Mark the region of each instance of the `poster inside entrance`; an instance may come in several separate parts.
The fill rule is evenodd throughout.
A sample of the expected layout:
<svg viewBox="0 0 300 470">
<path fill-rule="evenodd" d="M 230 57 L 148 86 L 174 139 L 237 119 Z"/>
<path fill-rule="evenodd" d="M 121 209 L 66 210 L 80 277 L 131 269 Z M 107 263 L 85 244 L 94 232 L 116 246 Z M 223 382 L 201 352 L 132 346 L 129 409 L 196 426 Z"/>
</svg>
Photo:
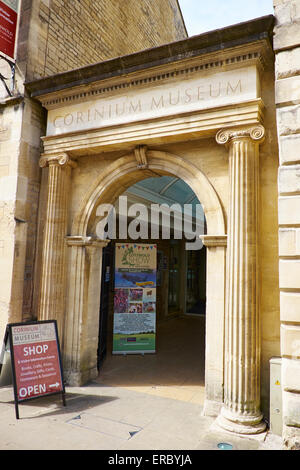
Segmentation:
<svg viewBox="0 0 300 470">
<path fill-rule="evenodd" d="M 113 350 L 113 354 L 155 353 L 156 327 L 156 272 L 157 246 L 153 244 L 116 243 L 115 270 L 114 311 Z"/>
</svg>

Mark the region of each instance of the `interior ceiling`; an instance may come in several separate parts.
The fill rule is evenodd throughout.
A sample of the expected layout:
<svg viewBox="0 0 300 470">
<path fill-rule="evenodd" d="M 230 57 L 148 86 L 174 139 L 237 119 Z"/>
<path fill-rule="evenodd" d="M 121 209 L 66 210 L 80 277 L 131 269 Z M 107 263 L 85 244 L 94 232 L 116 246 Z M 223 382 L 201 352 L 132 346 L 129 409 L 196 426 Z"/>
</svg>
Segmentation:
<svg viewBox="0 0 300 470">
<path fill-rule="evenodd" d="M 170 176 L 162 176 L 158 177 L 148 178 L 137 183 L 128 188 L 126 192 L 158 204 L 166 203 L 170 205 L 178 202 L 180 205 L 189 204 L 195 205 L 200 203 L 195 194 L 188 184 L 185 183 L 182 179 Z"/>
</svg>

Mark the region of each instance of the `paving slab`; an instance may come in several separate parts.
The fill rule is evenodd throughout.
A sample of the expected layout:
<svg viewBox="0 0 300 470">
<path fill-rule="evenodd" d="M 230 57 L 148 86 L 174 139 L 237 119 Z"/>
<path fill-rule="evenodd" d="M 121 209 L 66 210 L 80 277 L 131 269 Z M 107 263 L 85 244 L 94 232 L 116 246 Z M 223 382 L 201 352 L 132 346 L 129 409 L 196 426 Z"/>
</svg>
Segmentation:
<svg viewBox="0 0 300 470">
<path fill-rule="evenodd" d="M 218 443 L 223 442 L 232 444 L 233 450 L 247 450 L 280 449 L 281 441 L 277 436 L 268 435 L 264 442 L 211 431 L 211 426 L 215 419 L 202 416 L 202 406 L 198 403 L 173 398 L 150 394 L 144 390 L 138 392 L 124 387 L 102 386 L 95 381 L 83 387 L 66 387 L 66 406 L 65 408 L 59 395 L 32 400 L 19 405 L 20 419 L 16 421 L 12 387 L 0 387 L 0 450 L 108 450 L 112 451 L 147 450 L 218 450 Z"/>
</svg>

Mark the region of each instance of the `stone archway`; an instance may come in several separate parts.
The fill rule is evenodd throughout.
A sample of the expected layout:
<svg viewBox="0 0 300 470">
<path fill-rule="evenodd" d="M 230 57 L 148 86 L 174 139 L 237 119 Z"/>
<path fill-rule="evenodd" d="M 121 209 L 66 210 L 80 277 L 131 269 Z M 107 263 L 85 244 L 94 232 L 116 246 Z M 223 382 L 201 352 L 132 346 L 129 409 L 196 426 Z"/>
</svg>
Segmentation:
<svg viewBox="0 0 300 470">
<path fill-rule="evenodd" d="M 165 152 L 152 150 L 148 150 L 146 154 L 147 156 L 147 163 L 140 165 L 134 152 L 118 159 L 108 166 L 98 179 L 96 179 L 93 186 L 82 202 L 72 225 L 72 233 L 76 233 L 86 237 L 90 217 L 99 201 L 104 202 L 107 200 L 112 201 L 135 181 L 152 176 L 151 171 L 161 174 L 170 174 L 178 177 L 184 180 L 193 190 L 204 208 L 207 224 L 208 234 L 220 235 L 224 235 L 226 230 L 225 224 L 225 220 L 221 203 L 215 190 L 204 173 L 191 163 L 176 155 Z M 118 189 L 116 190 L 116 181 L 118 181 Z"/>
<path fill-rule="evenodd" d="M 207 234 L 202 238 L 207 248 L 207 296 L 205 390 L 206 388 L 205 414 L 217 415 L 223 402 L 224 362 L 225 270 L 226 247 L 225 220 L 222 207 L 218 195 L 206 176 L 195 166 L 182 158 L 165 152 L 150 150 L 143 152 L 144 160 L 140 160 L 141 149 L 137 147 L 136 151 L 118 159 L 109 165 L 105 171 L 97 178 L 84 199 L 73 220 L 71 235 L 67 238 L 69 265 L 69 276 L 67 280 L 68 297 L 67 301 L 63 343 L 65 375 L 69 384 L 78 385 L 96 376 L 97 372 L 97 359 L 98 333 L 97 329 L 100 297 L 102 248 L 107 242 L 96 239 L 91 231 L 92 221 L 99 203 L 112 202 L 133 183 L 150 176 L 169 174 L 183 179 L 193 190 L 203 206 L 207 223 Z M 215 289 L 216 284 L 219 288 Z"/>
<path fill-rule="evenodd" d="M 218 422 L 222 428 L 239 433 L 250 434 L 262 432 L 265 428 L 260 409 L 260 331 L 257 276 L 258 272 L 258 189 L 259 145 L 264 140 L 265 130 L 259 123 L 247 127 L 241 126 L 219 130 L 216 136 L 217 143 L 228 147 L 229 167 L 228 249 L 225 277 L 225 248 L 227 241 L 222 207 L 216 192 L 206 176 L 194 165 L 183 158 L 162 152 L 152 151 L 146 152 L 144 147 L 138 146 L 134 152 L 107 165 L 99 177 L 95 179 L 75 214 L 71 235 L 67 237 L 68 197 L 71 167 L 76 165 L 67 153 L 44 155 L 40 162 L 41 166 L 49 166 L 47 210 L 44 241 L 39 319 L 56 318 L 63 337 L 64 362 L 65 374 L 69 384 L 81 384 L 94 377 L 97 372 L 96 357 L 98 330 L 95 326 L 99 311 L 102 249 L 106 241 L 96 239 L 89 230 L 89 225 L 98 204 L 111 201 L 133 183 L 148 176 L 149 171 L 177 176 L 189 184 L 203 205 L 207 221 L 208 234 L 202 237 L 207 249 L 207 294 L 205 414 L 217 415 L 224 402 Z M 68 264 L 64 261 L 68 246 Z M 68 297 L 65 302 L 65 291 Z M 68 266 L 68 280 L 66 274 Z"/>
</svg>

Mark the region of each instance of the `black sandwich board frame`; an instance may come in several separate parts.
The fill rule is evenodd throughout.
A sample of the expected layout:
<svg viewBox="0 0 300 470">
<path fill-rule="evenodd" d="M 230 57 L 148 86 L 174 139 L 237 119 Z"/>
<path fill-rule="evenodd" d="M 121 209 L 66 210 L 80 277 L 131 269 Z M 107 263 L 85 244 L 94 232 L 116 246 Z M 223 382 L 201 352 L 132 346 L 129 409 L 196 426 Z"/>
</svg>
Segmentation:
<svg viewBox="0 0 300 470">
<path fill-rule="evenodd" d="M 9 342 L 10 353 L 11 355 L 12 377 L 13 381 L 14 395 L 15 409 L 16 419 L 19 419 L 19 404 L 25 401 L 27 401 L 45 397 L 60 394 L 62 395 L 63 406 L 66 406 L 65 393 L 65 387 L 64 382 L 60 347 L 58 335 L 57 324 L 56 320 L 47 320 L 43 321 L 38 321 L 15 323 L 7 324 L 4 339 L 3 349 L 0 358 L 4 354 L 6 347 L 7 343 Z M 59 370 L 61 378 L 62 389 L 58 391 L 55 391 L 44 394 L 31 397 L 25 398 L 21 400 L 18 397 L 18 391 L 16 377 L 16 373 L 14 351 L 13 338 L 12 331 L 12 327 L 25 326 L 41 324 L 45 324 L 46 323 L 50 323 L 54 324 L 55 331 L 57 351 L 59 364 Z M 0 363 L 0 375 L 2 368 L 2 363 Z"/>
</svg>

